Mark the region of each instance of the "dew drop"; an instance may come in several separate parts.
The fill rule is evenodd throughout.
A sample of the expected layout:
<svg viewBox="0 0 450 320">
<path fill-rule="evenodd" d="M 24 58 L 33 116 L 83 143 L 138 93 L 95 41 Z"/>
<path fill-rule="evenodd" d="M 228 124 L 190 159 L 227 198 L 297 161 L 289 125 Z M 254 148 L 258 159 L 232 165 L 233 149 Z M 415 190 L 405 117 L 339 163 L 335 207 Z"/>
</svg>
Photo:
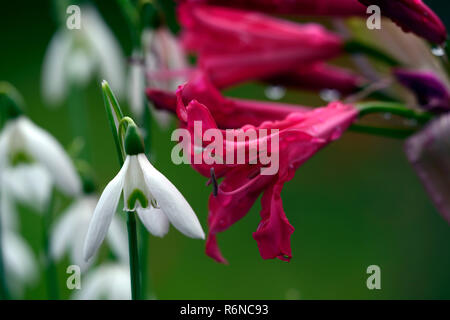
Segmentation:
<svg viewBox="0 0 450 320">
<path fill-rule="evenodd" d="M 265 89 L 265 94 L 268 99 L 274 100 L 278 100 L 282 99 L 285 95 L 286 94 L 286 90 L 284 87 L 280 86 L 270 86 Z"/>
<path fill-rule="evenodd" d="M 327 102 L 331 102 L 336 101 L 340 99 L 340 92 L 334 89 L 322 89 L 319 94 L 322 100 L 326 101 Z"/>
<path fill-rule="evenodd" d="M 445 55 L 445 53 L 444 49 L 440 46 L 435 46 L 437 47 L 433 47 L 431 51 L 433 55 L 438 56 L 436 57 L 441 57 Z"/>
</svg>

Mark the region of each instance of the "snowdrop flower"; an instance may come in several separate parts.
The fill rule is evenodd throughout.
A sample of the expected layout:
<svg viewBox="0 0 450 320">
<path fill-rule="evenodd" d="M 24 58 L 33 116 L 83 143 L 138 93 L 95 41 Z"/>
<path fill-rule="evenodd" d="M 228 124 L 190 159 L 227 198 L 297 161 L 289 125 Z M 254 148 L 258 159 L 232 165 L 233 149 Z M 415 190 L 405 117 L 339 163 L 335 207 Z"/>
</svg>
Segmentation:
<svg viewBox="0 0 450 320">
<path fill-rule="evenodd" d="M 16 233 L 3 227 L 2 234 L 2 249 L 8 286 L 13 292 L 15 296 L 21 296 L 25 285 L 30 285 L 34 283 L 37 277 L 37 263 L 31 249 L 25 241 Z"/>
<path fill-rule="evenodd" d="M 13 167 L 8 167 L 4 168 L 1 174 L 2 182 L 1 204 L 2 212 L 9 212 L 7 216 L 12 218 L 16 217 L 16 212 L 15 203 L 19 202 L 32 208 L 34 212 L 40 214 L 44 213 L 47 208 L 51 194 L 53 185 L 53 181 L 49 171 L 40 164 L 36 163 L 24 164 L 26 163 L 20 163 Z"/>
<path fill-rule="evenodd" d="M 130 282 L 129 269 L 127 265 L 123 263 L 108 263 L 100 266 L 88 274 L 82 283 L 81 289 L 76 291 L 72 297 L 74 300 L 98 300 L 102 299 L 113 300 L 131 300 L 131 286 Z"/>
<path fill-rule="evenodd" d="M 46 201 L 50 193 L 50 181 L 56 185 L 61 191 L 68 195 L 74 195 L 79 193 L 81 188 L 81 182 L 69 157 L 56 139 L 47 132 L 37 126 L 24 116 L 19 116 L 8 121 L 3 129 L 0 133 L 0 175 L 2 182 L 8 184 L 11 193 L 19 199 L 23 200 L 27 199 L 38 204 Z"/>
<path fill-rule="evenodd" d="M 55 260 L 61 259 L 65 252 L 69 251 L 70 257 L 70 261 L 80 267 L 82 271 L 86 270 L 93 261 L 85 262 L 83 258 L 83 249 L 84 241 L 92 214 L 95 208 L 98 198 L 92 195 L 85 195 L 76 200 L 66 211 L 62 213 L 60 219 L 56 221 L 53 229 L 51 241 L 51 253 Z M 115 255 L 122 261 L 128 261 L 128 251 L 126 229 L 124 224 L 119 217 L 114 217 L 111 224 L 111 227 L 107 236 L 108 241 Z"/>
<path fill-rule="evenodd" d="M 153 235 L 163 237 L 169 230 L 169 221 L 181 232 L 189 237 L 204 239 L 204 232 L 194 212 L 187 201 L 172 183 L 163 175 L 151 165 L 144 153 L 144 147 L 136 125 L 129 123 L 125 136 L 125 146 L 126 158 L 121 169 L 114 179 L 106 187 L 95 209 L 87 234 L 84 249 L 84 257 L 87 261 L 96 251 L 104 239 L 118 205 L 119 200 L 123 192 L 124 204 L 124 211 L 136 211 L 143 224 Z"/>
<path fill-rule="evenodd" d="M 179 85 L 183 84 L 187 79 L 188 65 L 185 53 L 178 40 L 166 27 L 160 27 L 157 29 L 146 28 L 142 34 L 142 40 L 144 51 L 144 56 L 138 51 L 133 52 L 129 73 L 128 100 L 133 113 L 140 117 L 142 115 L 145 104 L 145 91 L 146 85 L 151 88 L 171 91 L 175 91 Z M 170 120 L 169 112 L 152 109 L 153 115 L 161 125 L 165 127 Z"/>
<path fill-rule="evenodd" d="M 110 82 L 116 93 L 120 94 L 124 86 L 123 80 L 125 72 L 124 57 L 118 42 L 95 8 L 89 6 L 81 7 L 81 29 L 68 30 L 65 25 L 55 33 L 49 44 L 44 60 L 42 72 L 42 93 L 45 100 L 52 105 L 59 105 L 67 95 L 71 85 L 85 86 L 97 70 L 99 76 Z"/>
</svg>

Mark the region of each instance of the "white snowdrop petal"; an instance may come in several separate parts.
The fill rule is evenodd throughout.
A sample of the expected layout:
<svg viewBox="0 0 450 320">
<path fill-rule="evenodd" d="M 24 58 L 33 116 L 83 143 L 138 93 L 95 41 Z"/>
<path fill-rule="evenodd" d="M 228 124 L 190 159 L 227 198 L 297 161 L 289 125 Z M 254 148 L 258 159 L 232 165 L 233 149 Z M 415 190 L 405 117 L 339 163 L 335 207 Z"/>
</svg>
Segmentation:
<svg viewBox="0 0 450 320">
<path fill-rule="evenodd" d="M 106 235 L 114 214 L 116 212 L 118 204 L 123 187 L 130 160 L 128 156 L 123 166 L 119 172 L 113 180 L 109 182 L 102 194 L 96 207 L 93 214 L 85 240 L 84 251 L 84 259 L 87 261 L 95 252 L 100 246 Z"/>
<path fill-rule="evenodd" d="M 51 240 L 51 248 L 50 248 L 53 259 L 59 260 L 63 255 L 66 250 L 73 244 L 74 238 L 78 232 L 77 228 L 78 226 L 78 216 L 80 204 L 81 202 L 77 201 L 70 206 L 61 216 L 55 223 L 52 231 Z"/>
<path fill-rule="evenodd" d="M 129 260 L 127 230 L 124 221 L 120 217 L 114 216 L 107 236 L 107 240 L 109 245 L 111 249 L 121 262 L 128 263 Z"/>
<path fill-rule="evenodd" d="M 155 236 L 160 237 L 164 237 L 169 230 L 169 221 L 167 217 L 161 209 L 155 208 L 151 206 L 145 209 L 139 208 L 137 210 L 138 215 L 141 221 L 149 232 Z"/>
<path fill-rule="evenodd" d="M 204 233 L 197 217 L 189 204 L 175 186 L 162 174 L 152 166 L 144 154 L 139 154 L 138 159 L 142 169 L 145 181 L 151 193 L 157 201 L 158 205 L 163 211 L 169 220 L 179 231 L 188 236 L 194 238 L 199 238 L 204 239 Z"/>
<path fill-rule="evenodd" d="M 27 285 L 36 279 L 37 271 L 37 265 L 31 249 L 21 237 L 12 232 L 3 229 L 4 234 L 2 239 L 3 243 L 3 249 L 6 272 L 12 276 L 15 280 Z"/>
<path fill-rule="evenodd" d="M 61 104 L 67 93 L 67 88 L 68 86 L 65 71 L 65 67 L 72 45 L 72 40 L 67 31 L 63 30 L 55 33 L 50 42 L 46 51 L 42 70 L 41 89 L 44 100 L 50 105 L 56 105 Z"/>
<path fill-rule="evenodd" d="M 14 167 L 10 167 L 4 170 L 3 178 L 6 186 L 9 190 L 10 195 L 14 197 L 14 199 L 33 208 L 37 213 L 42 214 L 47 209 L 51 194 L 53 185 L 53 181 L 47 169 L 40 164 L 36 163 L 31 164 L 20 164 Z"/>
<path fill-rule="evenodd" d="M 102 78 L 108 81 L 116 95 L 120 97 L 122 95 L 124 87 L 125 71 L 125 59 L 120 46 L 116 39 L 98 12 L 91 6 L 86 6 L 82 8 L 83 15 L 82 22 L 82 30 L 91 48 L 96 56 L 97 61 Z"/>
<path fill-rule="evenodd" d="M 52 175 L 56 185 L 64 192 L 69 195 L 75 195 L 79 193 L 81 189 L 81 183 L 73 164 L 69 157 L 66 153 L 64 149 L 54 137 L 44 130 L 38 127 L 26 118 L 21 118 L 19 124 L 25 140 L 25 148 L 32 156 L 36 160 L 46 167 Z"/>
</svg>

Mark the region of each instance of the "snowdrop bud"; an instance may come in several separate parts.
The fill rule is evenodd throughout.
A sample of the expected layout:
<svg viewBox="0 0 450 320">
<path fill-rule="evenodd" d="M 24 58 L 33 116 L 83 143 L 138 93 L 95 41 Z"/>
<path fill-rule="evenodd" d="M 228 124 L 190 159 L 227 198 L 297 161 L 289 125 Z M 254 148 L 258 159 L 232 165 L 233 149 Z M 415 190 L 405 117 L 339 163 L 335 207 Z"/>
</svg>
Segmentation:
<svg viewBox="0 0 450 320">
<path fill-rule="evenodd" d="M 7 118 L 16 118 L 22 115 L 24 102 L 19 92 L 10 84 L 6 82 L 0 82 L 0 109 L 4 110 Z"/>
<path fill-rule="evenodd" d="M 127 130 L 125 136 L 125 150 L 127 155 L 135 155 L 139 154 L 144 153 L 144 146 L 142 138 L 139 132 L 139 128 L 135 125 L 134 124 L 130 124 L 127 128 Z"/>
</svg>

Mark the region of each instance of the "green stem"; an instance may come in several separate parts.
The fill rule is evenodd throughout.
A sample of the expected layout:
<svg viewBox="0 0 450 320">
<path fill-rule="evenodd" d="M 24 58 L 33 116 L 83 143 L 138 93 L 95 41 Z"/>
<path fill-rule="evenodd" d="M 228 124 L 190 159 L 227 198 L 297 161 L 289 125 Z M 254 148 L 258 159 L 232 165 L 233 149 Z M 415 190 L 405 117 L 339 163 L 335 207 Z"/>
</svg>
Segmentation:
<svg viewBox="0 0 450 320">
<path fill-rule="evenodd" d="M 356 106 L 359 110 L 359 117 L 361 118 L 369 114 L 378 113 L 388 113 L 402 117 L 417 120 L 421 124 L 425 124 L 433 118 L 432 114 L 428 112 L 417 111 L 413 109 L 407 108 L 402 104 L 386 102 L 368 102 L 366 103 L 357 104 Z"/>
<path fill-rule="evenodd" d="M 129 252 L 130 274 L 131 286 L 132 300 L 139 300 L 140 298 L 141 291 L 140 274 L 137 237 L 135 212 L 127 212 L 127 226 L 128 230 Z"/>
<path fill-rule="evenodd" d="M 3 257 L 3 230 L 2 221 L 1 216 L 2 218 L 2 214 L 0 211 L 0 299 L 3 300 L 8 300 L 9 298 L 9 293 L 6 281 L 5 267 Z"/>
<path fill-rule="evenodd" d="M 364 54 L 377 60 L 383 62 L 392 67 L 398 66 L 401 64 L 396 60 L 388 55 L 377 48 L 364 43 L 357 40 L 350 40 L 344 44 L 344 49 L 347 53 L 354 54 Z"/>
<path fill-rule="evenodd" d="M 53 213 L 55 198 L 55 193 L 56 192 L 52 191 L 51 196 L 49 203 L 47 212 L 44 213 L 43 218 L 43 237 L 44 259 L 44 264 L 46 276 L 48 296 L 49 300 L 57 300 L 59 296 L 57 273 L 56 267 L 53 260 L 51 255 L 50 244 L 50 230 L 52 221 Z"/>
</svg>

